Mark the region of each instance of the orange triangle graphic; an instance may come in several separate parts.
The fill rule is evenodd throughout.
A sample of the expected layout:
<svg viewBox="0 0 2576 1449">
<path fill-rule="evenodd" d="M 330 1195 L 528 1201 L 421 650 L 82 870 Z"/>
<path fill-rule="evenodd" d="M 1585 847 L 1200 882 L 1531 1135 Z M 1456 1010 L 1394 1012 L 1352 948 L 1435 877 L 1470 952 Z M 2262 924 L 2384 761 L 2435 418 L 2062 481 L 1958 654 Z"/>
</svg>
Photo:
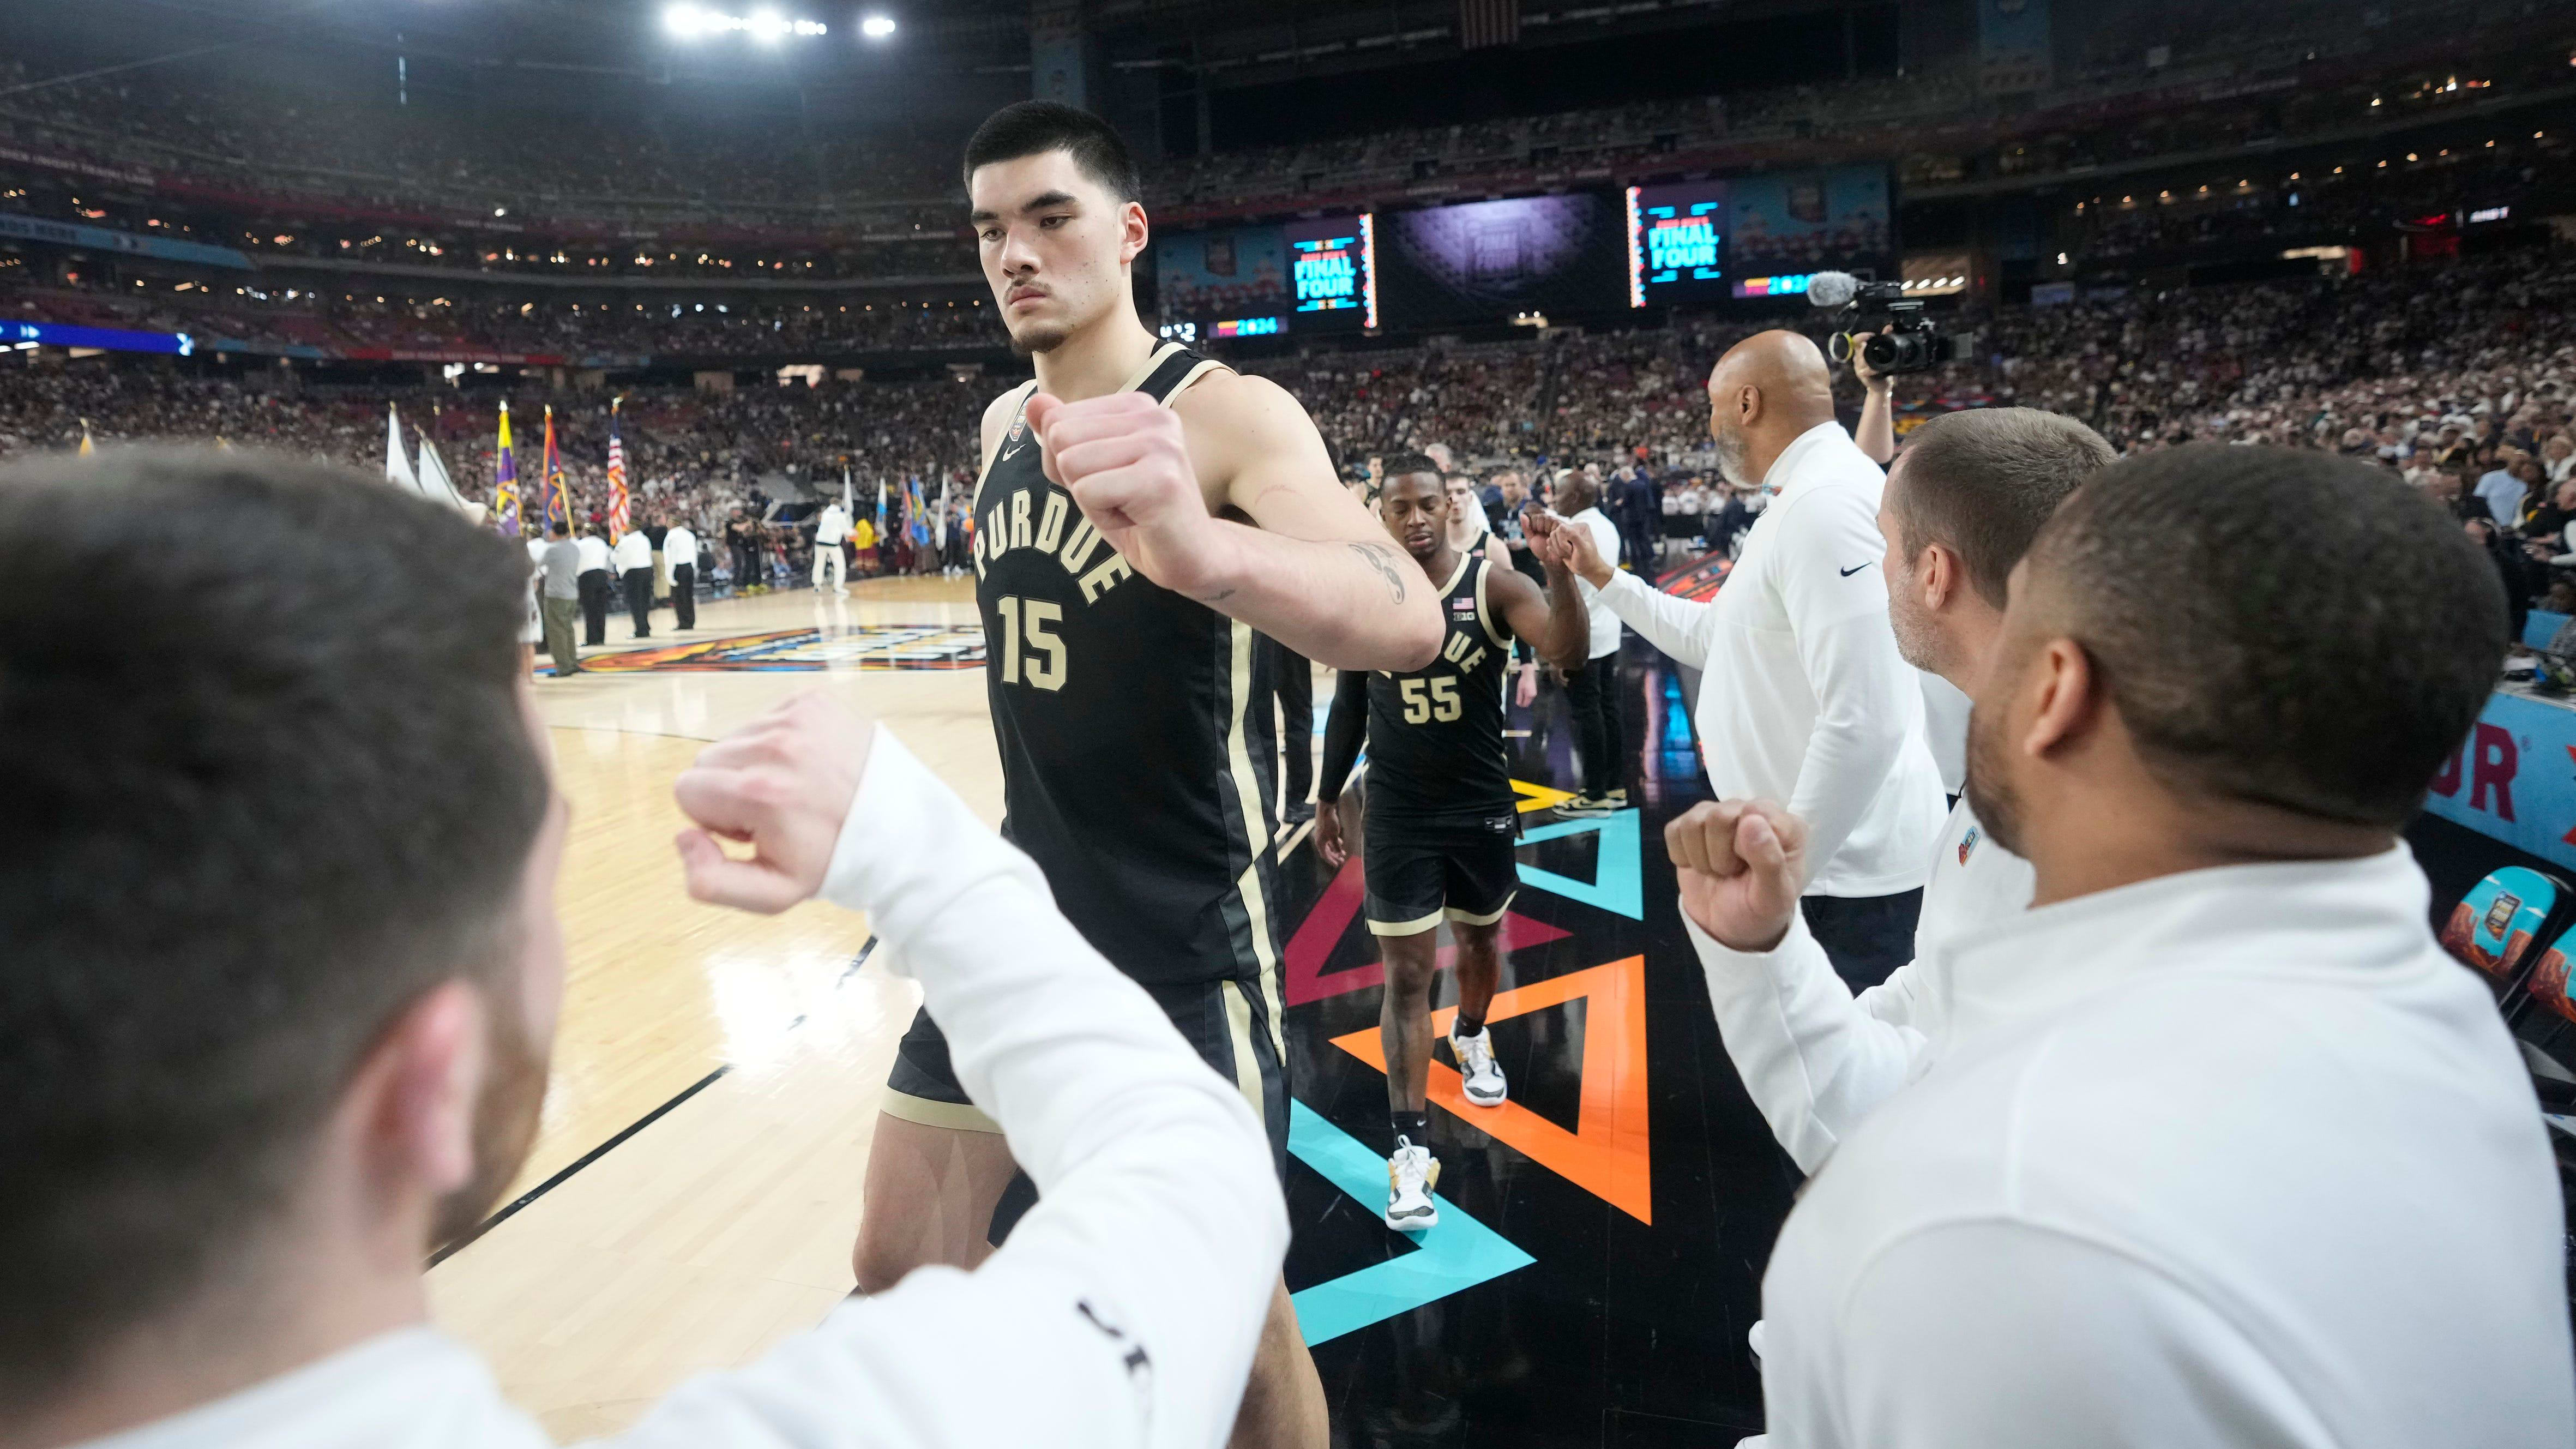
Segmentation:
<svg viewBox="0 0 2576 1449">
<path fill-rule="evenodd" d="M 1642 1222 L 1651 1224 L 1649 1101 L 1644 999 L 1641 955 L 1496 993 L 1488 1013 L 1488 1023 L 1577 999 L 1587 999 L 1578 1131 L 1571 1132 L 1514 1101 L 1491 1109 L 1468 1105 L 1457 1070 L 1434 1059 L 1430 1067 L 1428 1097 L 1471 1125 L 1519 1151 Z M 1385 1061 L 1378 1030 L 1373 1027 L 1331 1039 L 1333 1044 L 1384 1073 Z M 1434 1033 L 1445 1036 L 1457 1009 L 1453 1006 L 1433 1012 Z"/>
</svg>

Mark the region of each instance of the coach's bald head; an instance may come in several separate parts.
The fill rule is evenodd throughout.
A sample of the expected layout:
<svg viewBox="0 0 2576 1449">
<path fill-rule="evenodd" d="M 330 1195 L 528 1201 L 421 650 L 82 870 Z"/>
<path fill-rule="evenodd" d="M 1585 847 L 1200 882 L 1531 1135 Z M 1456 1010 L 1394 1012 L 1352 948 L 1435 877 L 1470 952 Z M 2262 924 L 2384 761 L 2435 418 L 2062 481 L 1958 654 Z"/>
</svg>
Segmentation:
<svg viewBox="0 0 2576 1449">
<path fill-rule="evenodd" d="M 1710 429 L 1723 475 L 1738 487 L 1758 486 L 1780 453 L 1803 432 L 1834 419 L 1831 376 L 1825 357 L 1812 340 L 1797 332 L 1777 329 L 1756 334 L 1730 348 L 1715 365 L 1707 383 L 1711 409 Z"/>
</svg>

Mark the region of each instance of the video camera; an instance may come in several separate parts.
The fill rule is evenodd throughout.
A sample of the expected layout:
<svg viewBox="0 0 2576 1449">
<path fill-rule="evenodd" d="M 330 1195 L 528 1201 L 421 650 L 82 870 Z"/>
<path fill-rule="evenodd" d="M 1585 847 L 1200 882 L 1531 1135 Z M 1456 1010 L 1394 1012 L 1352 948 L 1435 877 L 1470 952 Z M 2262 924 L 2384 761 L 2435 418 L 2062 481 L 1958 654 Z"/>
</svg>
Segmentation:
<svg viewBox="0 0 2576 1449">
<path fill-rule="evenodd" d="M 1817 308 L 1840 311 L 1828 350 L 1835 362 L 1849 362 L 1854 346 L 1849 323 L 1866 307 L 1888 316 L 1892 331 L 1864 334 L 1860 340 L 1860 357 L 1878 374 L 1899 374 L 1926 371 L 1939 364 L 1964 359 L 1974 335 L 1944 334 L 1926 313 L 1923 299 L 1906 297 L 1900 283 L 1860 280 L 1847 272 L 1828 271 L 1812 274 L 1807 290 L 1808 301 Z"/>
</svg>

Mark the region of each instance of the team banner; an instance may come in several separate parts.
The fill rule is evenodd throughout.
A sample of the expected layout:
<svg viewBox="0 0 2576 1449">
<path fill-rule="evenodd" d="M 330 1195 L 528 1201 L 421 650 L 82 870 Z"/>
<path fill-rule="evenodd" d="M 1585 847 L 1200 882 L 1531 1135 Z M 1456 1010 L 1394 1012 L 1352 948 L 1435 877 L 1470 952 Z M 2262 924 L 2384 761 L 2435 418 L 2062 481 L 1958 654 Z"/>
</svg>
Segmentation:
<svg viewBox="0 0 2576 1449">
<path fill-rule="evenodd" d="M 520 505 L 507 402 L 503 401 L 500 406 L 496 471 L 492 507 L 498 530 L 505 535 L 516 536 L 521 532 Z"/>
<path fill-rule="evenodd" d="M 568 485 L 559 454 L 552 410 L 549 404 L 545 409 L 541 473 L 545 504 L 545 520 L 549 533 L 556 524 L 570 525 L 571 507 Z"/>
<path fill-rule="evenodd" d="M 621 539 L 630 530 L 630 502 L 627 476 L 618 415 L 623 397 L 612 398 L 612 406 L 606 477 L 609 496 L 609 527 L 612 539 Z"/>
</svg>

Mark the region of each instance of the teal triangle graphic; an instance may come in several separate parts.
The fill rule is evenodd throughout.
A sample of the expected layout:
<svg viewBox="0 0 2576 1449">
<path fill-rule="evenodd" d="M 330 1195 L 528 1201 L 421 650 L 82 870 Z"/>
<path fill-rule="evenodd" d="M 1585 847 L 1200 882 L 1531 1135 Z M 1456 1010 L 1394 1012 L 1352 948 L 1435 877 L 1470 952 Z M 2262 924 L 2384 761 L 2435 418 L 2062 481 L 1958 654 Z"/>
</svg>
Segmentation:
<svg viewBox="0 0 2576 1449">
<path fill-rule="evenodd" d="M 1640 812 L 1632 807 L 1605 817 L 1568 821 L 1526 830 L 1520 843 L 1527 844 L 1592 832 L 1600 832 L 1595 880 L 1587 883 L 1521 863 L 1516 868 L 1523 884 L 1636 920 L 1643 921 Z"/>
<path fill-rule="evenodd" d="M 1404 1235 L 1417 1246 L 1410 1251 L 1291 1295 L 1305 1343 L 1315 1345 L 1409 1311 L 1533 1263 L 1535 1258 L 1436 1193 L 1440 1224 L 1426 1231 Z M 1293 1098 L 1289 1151 L 1375 1215 L 1383 1209 L 1386 1186 L 1386 1160 Z"/>
</svg>

